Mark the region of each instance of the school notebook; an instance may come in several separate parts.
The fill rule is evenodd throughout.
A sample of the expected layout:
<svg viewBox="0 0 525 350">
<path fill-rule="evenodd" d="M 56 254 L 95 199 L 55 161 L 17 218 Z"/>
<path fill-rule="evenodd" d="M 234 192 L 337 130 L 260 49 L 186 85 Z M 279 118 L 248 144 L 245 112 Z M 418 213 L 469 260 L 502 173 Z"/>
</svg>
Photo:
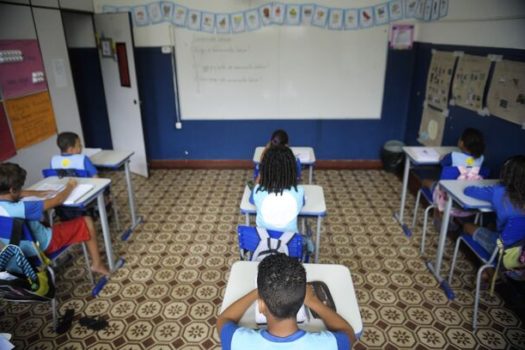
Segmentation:
<svg viewBox="0 0 525 350">
<path fill-rule="evenodd" d="M 76 186 L 68 197 L 64 202 L 64 204 L 69 205 L 77 203 L 82 197 L 94 188 L 95 187 L 91 184 L 80 184 Z"/>
<path fill-rule="evenodd" d="M 430 147 L 423 147 L 419 148 L 414 148 L 414 150 L 415 160 L 421 162 L 439 162 L 440 158 L 440 155 L 434 148 Z"/>
</svg>

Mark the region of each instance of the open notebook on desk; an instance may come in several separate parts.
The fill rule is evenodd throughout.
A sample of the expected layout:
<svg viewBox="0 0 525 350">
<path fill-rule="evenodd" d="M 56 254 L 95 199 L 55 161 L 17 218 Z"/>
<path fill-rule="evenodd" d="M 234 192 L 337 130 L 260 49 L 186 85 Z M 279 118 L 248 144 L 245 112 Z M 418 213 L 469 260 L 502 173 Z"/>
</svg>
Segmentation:
<svg viewBox="0 0 525 350">
<path fill-rule="evenodd" d="M 440 159 L 440 155 L 434 148 L 430 147 L 419 147 L 413 149 L 414 157 L 416 161 L 423 162 L 439 162 Z"/>
<path fill-rule="evenodd" d="M 48 199 L 54 197 L 57 193 L 61 191 L 65 188 L 65 184 L 45 184 L 47 183 L 41 185 L 33 190 L 40 191 L 53 191 L 46 196 L 42 197 L 32 196 L 24 197 L 22 201 L 40 201 Z M 69 205 L 77 203 L 82 197 L 95 187 L 91 184 L 78 184 L 64 202 L 64 204 Z"/>
</svg>

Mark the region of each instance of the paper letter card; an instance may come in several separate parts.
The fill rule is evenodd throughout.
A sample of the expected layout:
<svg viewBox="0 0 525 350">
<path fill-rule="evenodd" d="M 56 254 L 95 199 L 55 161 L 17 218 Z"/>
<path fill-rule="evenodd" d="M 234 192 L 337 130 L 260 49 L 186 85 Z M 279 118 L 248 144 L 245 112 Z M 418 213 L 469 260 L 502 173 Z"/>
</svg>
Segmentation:
<svg viewBox="0 0 525 350">
<path fill-rule="evenodd" d="M 454 66 L 456 58 L 452 52 L 434 51 L 432 57 L 432 59 L 427 78 L 426 95 L 426 100 L 428 104 L 440 109 L 443 110 L 447 109 L 450 86 Z"/>
<path fill-rule="evenodd" d="M 443 135 L 445 124 L 445 118 L 440 111 L 435 110 L 431 107 L 424 108 L 420 127 L 418 141 L 422 144 L 426 146 L 440 146 L 442 142 Z"/>
<path fill-rule="evenodd" d="M 491 62 L 487 57 L 468 55 L 463 55 L 459 60 L 454 79 L 452 93 L 456 105 L 478 112 L 483 108 L 483 96 L 487 80 Z"/>
<path fill-rule="evenodd" d="M 522 125 L 525 125 L 525 62 L 504 60 L 496 63 L 495 68 L 487 98 L 487 103 L 490 113 L 508 121 Z"/>
</svg>

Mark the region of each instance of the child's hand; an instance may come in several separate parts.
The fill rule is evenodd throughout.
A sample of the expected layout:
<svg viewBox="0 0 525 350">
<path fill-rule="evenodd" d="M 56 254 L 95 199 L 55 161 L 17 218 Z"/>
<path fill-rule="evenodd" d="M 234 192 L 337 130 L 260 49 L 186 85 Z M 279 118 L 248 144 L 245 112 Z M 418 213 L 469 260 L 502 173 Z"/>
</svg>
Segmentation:
<svg viewBox="0 0 525 350">
<path fill-rule="evenodd" d="M 304 304 L 309 307 L 313 304 L 320 302 L 316 295 L 313 287 L 311 284 L 307 284 L 306 288 L 306 292 L 305 297 Z"/>
<path fill-rule="evenodd" d="M 72 188 L 76 187 L 78 183 L 76 179 L 72 178 L 71 177 L 68 181 L 66 186 L 70 188 Z"/>
</svg>

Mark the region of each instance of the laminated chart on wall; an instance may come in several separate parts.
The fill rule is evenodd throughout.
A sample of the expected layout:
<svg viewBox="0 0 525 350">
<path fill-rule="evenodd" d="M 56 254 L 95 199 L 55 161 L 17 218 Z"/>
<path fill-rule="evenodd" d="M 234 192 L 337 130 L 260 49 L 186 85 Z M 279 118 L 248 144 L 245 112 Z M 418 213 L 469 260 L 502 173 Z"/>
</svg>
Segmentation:
<svg viewBox="0 0 525 350">
<path fill-rule="evenodd" d="M 6 109 L 11 125 L 17 149 L 29 146 L 44 140 L 56 134 L 56 127 L 55 120 L 50 98 L 48 91 L 40 93 L 6 101 Z"/>
<path fill-rule="evenodd" d="M 520 62 L 505 60 L 496 63 L 494 72 L 487 97 L 487 105 L 490 113 L 501 118 L 517 124 L 525 125 L 525 62 Z"/>
<path fill-rule="evenodd" d="M 423 109 L 423 112 L 419 132 L 418 141 L 422 144 L 426 146 L 440 146 L 442 142 L 445 124 L 446 117 L 442 115 L 442 112 L 429 106 L 428 106 Z"/>
<path fill-rule="evenodd" d="M 16 151 L 5 112 L 4 111 L 4 107 L 2 102 L 0 102 L 0 161 L 3 161 L 15 155 Z"/>
<path fill-rule="evenodd" d="M 459 61 L 456 70 L 452 88 L 453 102 L 454 104 L 477 112 L 481 112 L 483 108 L 483 100 L 485 87 L 487 80 L 491 62 L 488 57 L 468 55 L 465 54 L 459 58 Z"/>
<path fill-rule="evenodd" d="M 15 98 L 42 91 L 47 90 L 47 85 L 45 79 L 44 68 L 37 40 L 0 40 L 0 85 L 4 99 Z"/>
<path fill-rule="evenodd" d="M 453 52 L 433 51 L 432 59 L 427 78 L 426 93 L 426 103 L 442 110 L 446 110 L 448 105 L 448 100 L 453 71 L 456 58 Z"/>
</svg>

